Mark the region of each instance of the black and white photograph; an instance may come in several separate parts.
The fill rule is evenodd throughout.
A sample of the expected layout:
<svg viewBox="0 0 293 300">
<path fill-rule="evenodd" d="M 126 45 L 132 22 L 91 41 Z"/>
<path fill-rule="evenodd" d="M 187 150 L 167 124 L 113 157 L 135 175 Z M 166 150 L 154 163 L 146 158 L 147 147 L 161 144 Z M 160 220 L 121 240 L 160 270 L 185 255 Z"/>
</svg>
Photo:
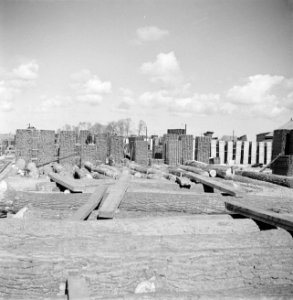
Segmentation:
<svg viewBox="0 0 293 300">
<path fill-rule="evenodd" d="M 107 300 L 293 299 L 293 0 L 0 0 L 0 300 Z"/>
</svg>

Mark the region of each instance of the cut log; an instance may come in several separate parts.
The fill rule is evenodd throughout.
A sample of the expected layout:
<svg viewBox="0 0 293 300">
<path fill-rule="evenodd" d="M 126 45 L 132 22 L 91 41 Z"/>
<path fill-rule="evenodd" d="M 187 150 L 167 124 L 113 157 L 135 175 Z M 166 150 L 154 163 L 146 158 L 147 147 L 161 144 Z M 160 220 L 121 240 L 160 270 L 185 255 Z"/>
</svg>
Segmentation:
<svg viewBox="0 0 293 300">
<path fill-rule="evenodd" d="M 240 189 L 236 189 L 230 186 L 225 183 L 218 181 L 212 178 L 189 172 L 183 170 L 178 168 L 169 168 L 169 172 L 174 175 L 179 176 L 181 175 L 186 177 L 192 180 L 193 181 L 202 183 L 202 184 L 221 191 L 230 195 L 235 196 L 241 194 L 241 190 Z"/>
<path fill-rule="evenodd" d="M 1 277 L 0 296 L 14 298 L 31 299 L 51 297 L 59 293 L 59 283 L 64 281 L 73 270 L 89 282 L 90 296 L 96 299 L 103 299 L 107 296 L 126 295 L 133 293 L 139 283 L 150 278 L 154 277 L 156 292 L 193 292 L 202 293 L 240 288 L 249 288 L 256 285 L 265 286 L 271 284 L 281 284 L 292 285 L 293 279 L 291 272 L 293 267 L 292 252 L 293 240 L 287 232 L 280 230 L 260 231 L 243 234 L 238 233 L 219 235 L 207 235 L 181 234 L 170 236 L 159 235 L 155 236 L 140 236 L 129 234 L 112 234 L 100 232 L 99 222 L 21 222 L 21 220 L 8 220 L 0 223 L 1 254 L 0 259 L 0 273 Z M 114 222 L 110 221 L 99 221 L 102 224 Z"/>
<path fill-rule="evenodd" d="M 289 231 L 289 232 L 293 233 L 293 215 L 287 215 L 275 213 L 260 209 L 253 206 L 246 205 L 242 203 L 240 203 L 236 201 L 225 201 L 225 205 L 227 209 L 233 212 L 241 214 L 245 216 L 270 225 L 282 228 Z"/>
<path fill-rule="evenodd" d="M 188 178 L 184 177 L 178 177 L 177 175 L 176 180 L 176 182 L 179 184 L 180 188 L 186 188 L 190 189 L 191 185 L 191 182 Z"/>
<path fill-rule="evenodd" d="M 209 172 L 212 170 L 216 171 L 216 176 L 223 178 L 229 177 L 233 176 L 233 171 L 231 167 L 220 165 L 214 165 L 216 164 L 210 165 L 202 162 L 196 161 L 186 161 L 184 165 L 191 166 L 202 169 L 203 170 Z"/>
<path fill-rule="evenodd" d="M 90 297 L 89 288 L 84 278 L 80 276 L 76 275 L 71 275 L 68 277 L 67 284 L 67 288 L 68 300 L 90 300 Z"/>
<path fill-rule="evenodd" d="M 293 188 L 293 177 L 284 176 L 271 174 L 255 172 L 251 171 L 237 171 L 236 174 L 239 175 L 246 177 L 247 177 L 261 181 L 263 181 L 279 185 L 288 187 Z"/>
<path fill-rule="evenodd" d="M 53 173 L 49 173 L 48 175 L 50 179 L 60 185 L 69 190 L 73 192 L 83 192 L 84 190 L 84 188 L 77 183 L 74 179 L 66 178 L 57 174 Z"/>
<path fill-rule="evenodd" d="M 100 203 L 104 195 L 107 188 L 106 186 L 99 186 L 89 198 L 89 200 L 76 211 L 69 219 L 73 221 L 85 220 L 90 214 Z"/>
<path fill-rule="evenodd" d="M 127 174 L 123 174 L 116 184 L 112 186 L 108 189 L 108 194 L 105 196 L 103 201 L 98 211 L 98 217 L 101 218 L 113 218 L 116 210 L 119 206 L 129 185 L 129 175 Z"/>
<path fill-rule="evenodd" d="M 184 170 L 187 171 L 197 174 L 202 175 L 208 177 L 209 177 L 209 172 L 197 167 L 188 166 L 180 165 L 179 167 Z"/>
</svg>

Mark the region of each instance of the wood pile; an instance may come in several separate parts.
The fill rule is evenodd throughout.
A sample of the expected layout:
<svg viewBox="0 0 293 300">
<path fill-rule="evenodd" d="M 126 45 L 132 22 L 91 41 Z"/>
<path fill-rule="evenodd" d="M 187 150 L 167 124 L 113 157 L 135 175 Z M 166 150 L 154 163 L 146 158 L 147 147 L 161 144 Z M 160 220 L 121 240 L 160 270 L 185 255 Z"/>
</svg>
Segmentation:
<svg viewBox="0 0 293 300">
<path fill-rule="evenodd" d="M 105 163 L 107 158 L 108 152 L 107 145 L 108 143 L 107 139 L 107 135 L 103 134 L 98 134 L 100 135 L 95 135 L 95 141 L 97 149 L 97 159 Z"/>
<path fill-rule="evenodd" d="M 211 137 L 196 137 L 195 140 L 195 160 L 206 163 L 209 163 L 209 158 L 211 154 Z"/>
<path fill-rule="evenodd" d="M 62 157 L 68 156 L 75 153 L 76 137 L 76 133 L 73 131 L 61 131 L 59 135 L 59 156 Z M 75 158 L 73 157 L 71 157 L 64 160 L 63 163 L 68 163 L 74 165 L 75 163 Z"/>
<path fill-rule="evenodd" d="M 112 135 L 114 136 L 109 136 L 108 141 L 108 146 L 109 144 L 108 151 L 108 156 L 112 158 L 113 159 L 115 163 L 119 163 L 123 160 L 124 156 L 124 143 L 123 138 L 122 136 L 118 136 Z"/>
</svg>

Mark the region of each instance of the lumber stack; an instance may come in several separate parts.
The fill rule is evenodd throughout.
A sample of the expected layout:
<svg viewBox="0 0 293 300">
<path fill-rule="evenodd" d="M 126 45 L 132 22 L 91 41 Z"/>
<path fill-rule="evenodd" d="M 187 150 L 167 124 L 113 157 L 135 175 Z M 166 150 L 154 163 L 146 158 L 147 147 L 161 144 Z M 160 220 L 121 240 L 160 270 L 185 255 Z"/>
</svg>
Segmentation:
<svg viewBox="0 0 293 300">
<path fill-rule="evenodd" d="M 211 141 L 211 137 L 201 137 L 197 136 L 195 139 L 195 160 L 197 160 L 201 162 L 208 163 L 211 152 L 210 154 L 211 148 L 210 150 Z"/>
<path fill-rule="evenodd" d="M 61 157 L 65 157 L 75 153 L 76 137 L 76 133 L 73 131 L 61 131 L 59 135 L 59 156 Z M 75 164 L 75 159 L 74 157 L 70 157 L 63 160 L 63 163 Z"/>
<path fill-rule="evenodd" d="M 108 137 L 108 156 L 112 158 L 116 163 L 120 163 L 121 161 L 124 157 L 124 146 L 123 137 L 121 136 L 117 136 L 113 135 Z"/>
<path fill-rule="evenodd" d="M 106 162 L 107 154 L 108 156 L 107 143 L 108 145 L 107 136 L 104 134 L 98 134 L 100 135 L 95 135 L 95 139 L 97 154 L 97 159 L 103 162 L 104 163 Z"/>
<path fill-rule="evenodd" d="M 193 135 L 182 135 L 179 137 L 179 141 L 180 139 L 182 143 L 182 158 L 180 159 L 180 163 L 184 163 L 185 161 L 192 160 L 193 158 L 193 154 L 194 150 L 193 145 Z"/>
</svg>

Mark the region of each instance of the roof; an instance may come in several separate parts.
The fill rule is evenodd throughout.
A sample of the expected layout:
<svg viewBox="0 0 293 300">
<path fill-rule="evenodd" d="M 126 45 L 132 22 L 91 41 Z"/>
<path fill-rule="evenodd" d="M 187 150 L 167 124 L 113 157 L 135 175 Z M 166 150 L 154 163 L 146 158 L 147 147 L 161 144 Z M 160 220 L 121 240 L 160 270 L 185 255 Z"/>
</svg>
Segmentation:
<svg viewBox="0 0 293 300">
<path fill-rule="evenodd" d="M 277 129 L 284 129 L 293 130 L 293 119 L 291 118 L 289 122 L 286 123 Z"/>
</svg>

